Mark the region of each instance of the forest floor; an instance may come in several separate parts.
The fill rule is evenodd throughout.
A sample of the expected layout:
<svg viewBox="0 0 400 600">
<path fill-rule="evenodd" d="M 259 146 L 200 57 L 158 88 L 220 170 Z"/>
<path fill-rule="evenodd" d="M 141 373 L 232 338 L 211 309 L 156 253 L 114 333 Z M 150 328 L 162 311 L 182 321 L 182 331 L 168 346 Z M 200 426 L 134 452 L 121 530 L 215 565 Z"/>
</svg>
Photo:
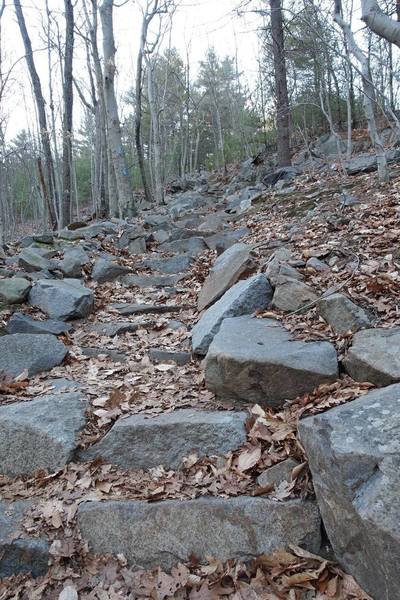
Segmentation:
<svg viewBox="0 0 400 600">
<path fill-rule="evenodd" d="M 102 462 L 71 463 L 56 473 L 39 472 L 30 477 L 0 478 L 1 499 L 38 499 L 25 525 L 28 532 L 35 537 L 45 533 L 51 541 L 51 565 L 46 577 L 16 576 L 0 581 L 0 600 L 22 599 L 103 600 L 134 598 L 209 600 L 218 598 L 279 600 L 368 599 L 368 595 L 329 558 L 314 556 L 298 548 L 263 556 L 247 565 L 231 561 L 223 564 L 211 557 L 206 566 L 195 561 L 177 567 L 169 574 L 157 571 L 133 571 L 123 557 L 93 556 L 77 532 L 75 518 L 79 503 L 94 499 L 141 499 L 151 501 L 175 498 L 192 498 L 202 495 L 236 496 L 240 494 L 269 495 L 278 501 L 299 496 L 304 498 L 314 494 L 306 459 L 296 435 L 298 419 L 347 402 L 370 390 L 371 385 L 357 383 L 344 374 L 336 383 L 323 385 L 276 413 L 249 405 L 248 440 L 241 448 L 219 459 L 189 456 L 179 471 L 158 468 L 147 471 L 126 471 Z M 52 379 L 64 378 L 77 382 L 90 401 L 87 424 L 80 439 L 82 448 L 102 437 L 120 416 L 138 413 L 153 415 L 183 407 L 218 408 L 215 398 L 205 387 L 202 363 L 194 358 L 186 365 L 154 364 L 147 358 L 150 347 L 190 351 L 190 328 L 198 320 L 197 295 L 216 255 L 208 250 L 197 258 L 173 294 L 164 290 L 128 288 L 113 282 L 99 285 L 88 278 L 86 285 L 95 291 L 96 304 L 94 314 L 61 338 L 69 349 L 68 361 L 47 374 L 0 383 L 0 404 L 25 401 L 54 390 Z M 306 283 L 321 292 L 341 290 L 372 314 L 381 328 L 399 325 L 400 255 L 398 243 L 400 231 L 400 176 L 381 186 L 373 173 L 343 179 L 339 173 L 306 174 L 294 180 L 295 192 L 286 196 L 266 191 L 252 209 L 236 219 L 235 228 L 246 226 L 252 231 L 243 241 L 253 245 L 260 269 L 276 247 L 283 244 L 302 259 L 334 257 L 329 270 L 318 272 L 310 268 L 300 268 Z M 118 315 L 110 305 L 119 302 L 177 304 L 176 318 L 185 325 L 175 330 L 168 327 L 169 316 L 140 315 L 128 319 L 141 324 L 137 331 L 112 338 L 99 335 L 89 327 L 97 322 L 112 322 Z M 299 339 L 330 340 L 336 347 L 340 358 L 352 338 L 336 336 L 317 313 L 314 305 L 306 311 L 288 316 L 271 309 L 261 314 L 282 321 Z M 292 483 L 275 490 L 260 489 L 255 479 L 265 468 L 291 455 L 301 463 L 297 477 Z M 140 265 L 141 259 L 104 242 L 103 248 L 140 275 L 149 272 Z M 344 189 L 357 199 L 357 203 L 346 207 L 341 198 Z M 112 362 L 108 350 L 125 355 L 126 362 Z M 82 347 L 96 348 L 100 353 L 94 358 L 83 354 Z M 9 313 L 3 311 L 2 318 L 6 321 Z M 234 408 L 224 403 L 220 408 Z M 24 312 L 38 313 L 31 308 Z"/>
</svg>

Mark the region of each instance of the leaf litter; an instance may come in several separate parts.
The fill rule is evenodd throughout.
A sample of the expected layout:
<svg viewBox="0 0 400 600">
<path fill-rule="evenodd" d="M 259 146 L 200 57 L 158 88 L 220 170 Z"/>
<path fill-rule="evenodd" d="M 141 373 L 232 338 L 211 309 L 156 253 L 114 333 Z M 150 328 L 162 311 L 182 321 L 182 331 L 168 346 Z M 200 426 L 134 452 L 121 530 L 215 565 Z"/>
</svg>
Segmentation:
<svg viewBox="0 0 400 600">
<path fill-rule="evenodd" d="M 233 561 L 222 563 L 210 557 L 206 565 L 199 565 L 195 557 L 185 565 L 177 565 L 170 574 L 155 571 L 137 571 L 127 566 L 124 557 L 92 556 L 78 534 L 75 519 L 79 504 L 88 500 L 117 499 L 139 499 L 151 502 L 169 498 L 194 498 L 201 495 L 235 496 L 240 494 L 265 495 L 276 501 L 313 495 L 312 481 L 302 447 L 296 436 L 298 419 L 350 401 L 367 392 L 372 385 L 355 382 L 345 375 L 332 384 L 325 384 L 291 402 L 278 412 L 248 405 L 247 441 L 241 448 L 222 457 L 187 456 L 179 471 L 166 470 L 161 466 L 149 471 L 127 471 L 100 461 L 71 463 L 57 473 L 38 472 L 27 478 L 0 477 L 0 498 L 10 500 L 28 498 L 36 500 L 25 522 L 25 530 L 32 536 L 46 535 L 51 542 L 51 563 L 47 576 L 35 579 L 22 574 L 0 582 L 0 600 L 46 598 L 58 600 L 136 598 L 186 598 L 200 600 L 229 597 L 235 599 L 368 600 L 367 594 L 333 562 L 296 548 L 259 557 L 247 564 Z M 136 331 L 109 338 L 91 329 L 90 325 L 122 320 L 109 305 L 116 303 L 172 303 L 170 296 L 163 291 L 111 284 L 99 286 L 89 281 L 96 294 L 96 312 L 87 322 L 62 338 L 71 351 L 67 362 L 47 375 L 0 380 L 0 403 L 28 401 L 38 395 L 54 392 L 56 378 L 76 382 L 89 399 L 87 425 L 81 436 L 81 448 L 100 440 L 116 419 L 138 413 L 155 415 L 178 408 L 231 409 L 226 403 L 218 403 L 206 389 L 200 363 L 194 360 L 179 369 L 174 363 L 151 364 L 147 352 L 154 346 L 170 350 L 189 350 L 190 335 L 186 329 L 197 321 L 196 296 L 216 255 L 210 250 L 196 259 L 187 278 L 177 284 L 173 303 L 183 306 L 177 317 L 183 324 L 178 330 L 169 328 L 166 315 L 143 315 L 122 318 L 138 325 Z M 312 256 L 325 259 L 331 269 L 321 272 L 300 265 L 305 282 L 322 293 L 339 288 L 372 314 L 378 327 L 399 326 L 400 256 L 394 245 L 398 239 L 400 206 L 398 201 L 399 179 L 380 187 L 369 174 L 356 177 L 360 204 L 343 209 L 335 198 L 343 183 L 337 174 L 324 175 L 324 182 L 312 173 L 295 180 L 296 193 L 286 200 L 269 191 L 256 212 L 236 220 L 238 226 L 246 225 L 252 230 L 246 241 L 255 245 L 255 252 L 261 265 L 281 244 L 291 249 L 302 263 Z M 334 343 L 341 357 L 351 341 L 351 334 L 338 337 L 318 315 L 314 306 L 307 311 L 287 316 L 269 308 L 262 316 L 277 318 L 300 339 L 325 339 Z M 257 483 L 258 474 L 290 457 L 298 462 L 289 483 L 261 488 Z M 103 243 L 103 247 L 140 273 L 140 269 L 125 252 Z M 97 356 L 86 356 L 81 350 L 86 347 L 98 348 Z M 127 359 L 110 361 L 109 352 L 115 352 Z M 312 213 L 308 215 L 311 195 L 314 199 Z M 293 235 L 289 230 L 303 221 Z"/>
</svg>

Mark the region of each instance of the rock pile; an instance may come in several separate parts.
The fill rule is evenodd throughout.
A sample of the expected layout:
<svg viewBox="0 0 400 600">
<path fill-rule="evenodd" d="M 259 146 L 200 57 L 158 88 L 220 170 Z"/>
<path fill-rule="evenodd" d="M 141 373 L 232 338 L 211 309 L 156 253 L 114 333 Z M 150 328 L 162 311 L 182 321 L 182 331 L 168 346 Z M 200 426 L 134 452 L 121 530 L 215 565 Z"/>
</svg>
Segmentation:
<svg viewBox="0 0 400 600">
<path fill-rule="evenodd" d="M 336 382 L 343 371 L 359 382 L 367 381 L 381 388 L 349 403 L 300 421 L 299 437 L 310 463 L 317 501 L 293 498 L 279 502 L 265 496 L 190 497 L 152 502 L 132 499 L 97 501 L 93 495 L 79 505 L 77 527 L 93 552 L 123 554 L 129 563 L 141 568 L 172 568 L 176 562 L 213 555 L 219 560 L 251 558 L 293 544 L 318 553 L 321 546 L 321 518 L 337 558 L 376 599 L 391 600 L 399 599 L 398 576 L 400 550 L 398 489 L 400 460 L 400 334 L 397 328 L 374 328 L 373 316 L 343 293 L 320 294 L 306 272 L 328 273 L 331 267 L 317 256 L 304 260 L 284 245 L 270 252 L 267 260 L 256 252 L 255 244 L 239 241 L 250 230 L 232 226 L 231 218 L 251 210 L 262 194 L 262 184 L 254 182 L 248 165 L 249 186 L 227 189 L 225 199 L 217 200 L 210 190 L 187 190 L 174 196 L 165 208 L 145 213 L 140 221 L 97 222 L 52 234 L 25 236 L 15 256 L 9 256 L 0 277 L 0 302 L 6 316 L 0 339 L 0 381 L 20 381 L 76 360 L 77 348 L 69 350 L 71 332 L 83 331 L 90 341 L 78 347 L 82 357 L 106 357 L 118 364 L 128 360 L 129 349 L 117 345 L 123 335 L 142 335 L 143 326 L 155 330 L 144 364 L 159 372 L 183 368 L 201 359 L 209 403 L 195 411 L 183 396 L 177 409 L 148 415 L 151 401 L 137 414 L 135 397 L 120 399 L 114 390 L 114 412 L 101 433 L 82 444 L 81 433 L 87 425 L 88 396 L 79 384 L 59 376 L 53 380 L 54 393 L 14 398 L 0 407 L 0 476 L 33 476 L 41 469 L 53 474 L 73 461 L 79 464 L 94 461 L 138 472 L 165 473 L 185 470 L 188 458 L 196 460 L 232 454 L 248 442 L 248 406 L 254 403 L 271 411 L 286 410 L 297 397 Z M 0 502 L 0 577 L 28 571 L 35 577 L 46 572 L 50 545 L 45 537 L 29 537 L 21 526 L 31 501 Z M 324 340 L 304 341 L 278 320 L 311 307 L 329 325 L 332 336 L 343 336 L 339 354 L 334 344 Z M 294 472 L 306 467 L 289 455 L 264 465 L 257 484 L 267 490 L 290 486 Z M 188 307 L 179 297 L 179 288 L 186 281 L 185 302 L 193 290 L 192 266 L 199 271 L 212 255 L 210 250 L 218 252 L 197 296 L 197 320 L 182 316 Z M 298 175 L 295 168 L 265 173 L 264 182 L 280 191 Z M 164 347 L 157 338 L 163 314 L 170 332 L 180 332 L 182 347 Z M 104 315 L 105 289 L 116 292 Z M 322 140 L 318 152 L 331 153 L 331 139 Z M 140 365 L 130 377 L 140 382 Z M 106 347 L 112 337 L 117 341 L 116 350 Z M 129 409 L 124 415 L 118 405 L 125 402 Z M 93 346 L 91 336 L 105 346 Z M 143 293 L 151 289 L 151 302 Z M 103 319 L 93 322 L 100 311 Z"/>
</svg>

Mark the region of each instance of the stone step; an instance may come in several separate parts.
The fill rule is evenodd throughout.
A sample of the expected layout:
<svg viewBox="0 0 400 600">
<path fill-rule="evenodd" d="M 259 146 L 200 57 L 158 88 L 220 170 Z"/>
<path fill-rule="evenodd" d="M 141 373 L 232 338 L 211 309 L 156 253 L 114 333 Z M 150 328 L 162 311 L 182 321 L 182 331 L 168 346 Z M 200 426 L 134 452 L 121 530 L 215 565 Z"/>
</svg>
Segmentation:
<svg viewBox="0 0 400 600">
<path fill-rule="evenodd" d="M 209 555 L 223 561 L 230 559 L 249 560 L 264 553 L 269 553 L 291 544 L 295 544 L 315 553 L 319 551 L 321 542 L 320 531 L 321 524 L 318 508 L 313 502 L 298 500 L 275 502 L 266 498 L 245 496 L 225 498 L 208 496 L 192 500 L 170 500 L 153 503 L 141 501 L 122 501 L 88 502 L 80 505 L 77 516 L 79 529 L 84 540 L 88 541 L 90 550 L 97 553 L 123 554 L 130 564 L 145 569 L 159 567 L 168 570 L 176 563 L 189 560 L 192 555 L 203 562 Z"/>
<path fill-rule="evenodd" d="M 230 317 L 235 317 L 243 315 L 249 315 L 258 310 L 266 309 L 272 298 L 272 289 L 265 275 L 259 274 L 244 280 L 240 281 L 232 287 L 214 304 L 204 313 L 200 320 L 194 327 L 192 331 L 192 344 L 194 353 L 201 355 L 205 355 L 214 337 L 218 332 L 224 320 Z"/>
<path fill-rule="evenodd" d="M 76 279 L 52 280 L 41 279 L 37 282 L 30 291 L 28 299 L 29 304 L 39 308 L 53 319 L 67 320 L 86 317 L 94 309 L 94 295 L 91 290 L 83 286 L 80 280 Z"/>
<path fill-rule="evenodd" d="M 0 373 L 15 377 L 26 371 L 31 376 L 41 372 L 50 370 L 57 365 L 61 364 L 68 352 L 67 347 L 53 335 L 45 334 L 14 333 L 6 335 L 0 337 Z"/>
<path fill-rule="evenodd" d="M 186 254 L 184 255 L 177 255 L 167 258 L 163 257 L 155 258 L 149 258 L 143 261 L 143 265 L 161 273 L 174 274 L 183 273 L 187 271 L 190 267 L 193 261 L 193 258 Z"/>
<path fill-rule="evenodd" d="M 307 342 L 294 340 L 289 332 L 273 319 L 257 319 L 247 316 L 224 320 L 208 351 L 205 362 L 205 385 L 220 398 L 231 401 L 256 403 L 275 408 L 281 407 L 285 401 L 311 391 L 320 384 L 333 381 L 338 377 L 338 365 L 336 352 L 334 346 L 327 342 Z"/>
<path fill-rule="evenodd" d="M 119 419 L 102 440 L 80 453 L 80 460 L 90 460 L 101 457 L 104 461 L 113 463 L 123 468 L 148 469 L 162 465 L 169 469 L 176 469 L 181 465 L 183 458 L 194 452 L 200 457 L 214 455 L 219 456 L 242 445 L 246 440 L 245 424 L 248 413 L 225 411 L 198 411 L 190 409 L 182 409 L 150 418 L 141 414 Z"/>
<path fill-rule="evenodd" d="M 13 314 L 8 322 L 6 329 L 9 334 L 18 333 L 44 334 L 59 335 L 67 332 L 71 329 L 71 325 L 63 321 L 47 319 L 48 320 L 41 320 L 35 319 L 28 315 L 17 312 Z"/>
<path fill-rule="evenodd" d="M 363 382 L 367 381 L 379 386 L 385 386 L 400 381 L 400 328 L 383 329 L 379 328 L 360 331 L 354 335 L 352 345 L 349 349 L 345 358 L 344 363 L 346 369 L 353 379 Z"/>
<path fill-rule="evenodd" d="M 217 300 L 242 277 L 253 269 L 255 265 L 251 257 L 252 246 L 240 243 L 236 243 L 218 257 L 203 285 L 198 297 L 198 309 L 201 311 L 207 308 Z"/>
<path fill-rule="evenodd" d="M 87 405 L 84 394 L 76 392 L 48 395 L 40 397 L 28 402 L 20 402 L 0 407 L 0 474 L 14 477 L 21 475 L 29 474 L 38 469 L 47 469 L 51 472 L 57 471 L 72 459 L 78 443 L 78 436 L 85 424 L 85 412 Z"/>
</svg>

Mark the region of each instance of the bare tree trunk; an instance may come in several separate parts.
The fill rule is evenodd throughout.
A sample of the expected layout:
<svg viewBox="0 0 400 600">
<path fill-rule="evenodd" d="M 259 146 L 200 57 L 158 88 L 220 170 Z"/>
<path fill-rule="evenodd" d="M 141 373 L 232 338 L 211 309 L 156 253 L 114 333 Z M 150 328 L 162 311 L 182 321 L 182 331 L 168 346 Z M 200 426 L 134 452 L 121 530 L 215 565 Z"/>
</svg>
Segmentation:
<svg viewBox="0 0 400 600">
<path fill-rule="evenodd" d="M 61 219 L 61 223 L 63 227 L 67 226 L 70 222 L 71 218 L 71 201 L 73 180 L 72 165 L 72 137 L 73 115 L 73 58 L 74 36 L 74 16 L 72 0 L 64 0 L 66 26 L 65 45 L 64 68 L 63 95 L 63 168 L 63 190 Z"/>
<path fill-rule="evenodd" d="M 129 173 L 125 158 L 125 153 L 122 142 L 122 136 L 114 85 L 115 71 L 115 55 L 116 51 L 114 39 L 113 26 L 113 0 L 103 0 L 100 10 L 103 34 L 104 76 L 104 90 L 107 121 L 108 141 L 118 194 L 118 203 L 119 215 L 132 215 L 136 214 L 136 208 L 134 204 L 132 190 Z"/>
<path fill-rule="evenodd" d="M 272 47 L 273 49 L 276 104 L 277 133 L 278 161 L 279 166 L 286 166 L 291 164 L 289 130 L 289 103 L 287 83 L 286 63 L 285 58 L 282 7 L 281 0 L 270 0 L 271 12 Z"/>
<path fill-rule="evenodd" d="M 89 32 L 91 51 L 93 61 L 96 83 L 97 97 L 96 92 L 93 88 L 92 91 L 93 105 L 95 109 L 95 153 L 97 181 L 98 182 L 97 189 L 100 196 L 96 201 L 96 206 L 100 208 L 104 213 L 117 214 L 117 195 L 113 192 L 112 196 L 109 193 L 109 164 L 107 146 L 107 128 L 103 76 L 98 48 L 97 37 L 98 26 L 97 9 L 97 0 L 91 0 L 92 10 L 92 16 L 90 20 L 85 1 L 83 3 L 83 7 Z"/>
<path fill-rule="evenodd" d="M 379 6 L 377 0 L 361 0 L 361 6 L 362 14 L 361 18 L 373 32 L 400 47 L 400 23 L 384 13 Z"/>
<path fill-rule="evenodd" d="M 151 119 L 153 139 L 154 165 L 154 194 L 156 202 L 158 205 L 164 204 L 164 190 L 163 171 L 161 151 L 160 126 L 159 123 L 159 108 L 156 104 L 156 100 L 154 96 L 154 76 L 152 64 L 150 60 L 147 60 L 148 101 L 149 105 Z"/>
<path fill-rule="evenodd" d="M 359 62 L 361 66 L 361 75 L 362 79 L 364 108 L 367 121 L 370 138 L 376 154 L 379 180 L 382 182 L 388 181 L 389 175 L 384 147 L 377 129 L 374 110 L 374 106 L 376 102 L 375 95 L 375 89 L 372 82 L 368 59 L 357 44 L 353 33 L 350 27 L 344 20 L 342 14 L 342 7 L 341 0 L 335 0 L 334 20 L 341 28 L 349 46 L 349 50 Z"/>
<path fill-rule="evenodd" d="M 147 180 L 144 157 L 141 127 L 142 123 L 142 103 L 143 81 L 143 61 L 148 28 L 150 22 L 148 13 L 146 12 L 143 17 L 140 41 L 140 45 L 138 53 L 136 74 L 135 97 L 135 136 L 136 150 L 138 158 L 138 162 L 146 201 L 150 203 L 152 202 L 152 195 Z"/>
<path fill-rule="evenodd" d="M 25 50 L 25 56 L 33 87 L 38 114 L 40 129 L 40 133 L 46 165 L 47 187 L 49 198 L 48 204 L 51 223 L 53 228 L 57 228 L 56 208 L 58 205 L 57 193 L 55 187 L 55 180 L 54 165 L 49 136 L 45 106 L 45 102 L 42 91 L 40 80 L 35 66 L 31 41 L 28 33 L 21 5 L 20 0 L 14 0 L 14 5 L 18 23 L 23 41 Z"/>
</svg>

